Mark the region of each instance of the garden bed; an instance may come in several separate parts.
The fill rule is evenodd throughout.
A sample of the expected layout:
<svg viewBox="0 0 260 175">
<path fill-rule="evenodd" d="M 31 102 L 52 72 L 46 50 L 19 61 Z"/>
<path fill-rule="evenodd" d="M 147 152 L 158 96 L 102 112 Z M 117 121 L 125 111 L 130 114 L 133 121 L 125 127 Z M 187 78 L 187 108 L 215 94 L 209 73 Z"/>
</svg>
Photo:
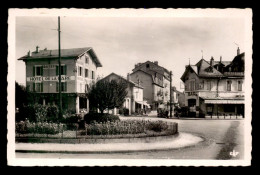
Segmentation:
<svg viewBox="0 0 260 175">
<path fill-rule="evenodd" d="M 170 123 L 159 121 L 148 121 L 126 120 L 128 121 L 123 121 L 100 123 L 95 122 L 93 123 L 85 125 L 85 129 L 78 130 L 78 127 L 73 128 L 73 130 L 66 130 L 67 128 L 71 129 L 71 127 L 67 127 L 62 124 L 58 126 L 53 124 L 33 124 L 28 122 L 23 125 L 17 125 L 17 129 L 23 132 L 16 132 L 16 142 L 56 142 L 63 143 L 62 139 L 75 139 L 71 142 L 79 142 L 90 139 L 126 139 L 141 138 L 150 137 L 167 136 L 174 135 L 178 133 L 178 123 Z M 53 128 L 54 125 L 56 129 L 52 132 L 49 127 Z M 44 132 L 46 129 L 46 133 Z"/>
</svg>

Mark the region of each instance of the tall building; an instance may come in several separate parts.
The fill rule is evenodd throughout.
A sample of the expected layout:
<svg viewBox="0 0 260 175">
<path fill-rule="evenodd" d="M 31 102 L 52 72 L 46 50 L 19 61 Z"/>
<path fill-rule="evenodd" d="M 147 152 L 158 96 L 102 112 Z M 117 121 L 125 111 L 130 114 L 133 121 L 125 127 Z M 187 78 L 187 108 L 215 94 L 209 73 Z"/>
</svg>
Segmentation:
<svg viewBox="0 0 260 175">
<path fill-rule="evenodd" d="M 93 49 L 89 47 L 84 48 L 61 49 L 61 82 L 62 102 L 62 106 L 64 110 L 69 110 L 78 113 L 82 110 L 89 111 L 89 102 L 85 94 L 88 90 L 90 84 L 96 81 L 96 76 L 97 68 L 102 66 L 102 65 Z M 43 105 L 54 104 L 59 105 L 59 65 L 58 67 L 59 54 L 58 50 L 39 50 L 39 47 L 37 45 L 36 49 L 37 50 L 31 53 L 29 50 L 28 54 L 18 59 L 24 61 L 26 66 L 26 86 L 29 91 L 33 92 L 36 96 L 35 102 Z"/>
<path fill-rule="evenodd" d="M 181 78 L 185 85 L 185 106 L 187 106 L 189 111 L 189 116 L 193 116 L 200 117 L 216 115 L 216 116 L 229 115 L 244 115 L 244 61 L 245 53 L 240 54 L 240 51 L 238 47 L 237 54 L 232 61 L 223 61 L 221 56 L 219 61 L 215 61 L 213 57 L 211 58 L 209 62 L 202 58 L 197 64 L 193 65 L 187 65 L 184 73 Z"/>
<path fill-rule="evenodd" d="M 153 62 L 149 61 L 145 61 L 147 62 L 135 64 L 135 67 L 130 75 L 130 80 L 136 83 L 138 83 L 139 81 L 140 85 L 144 88 L 144 94 L 143 92 L 144 100 L 148 102 L 147 103 L 151 105 L 152 110 L 153 110 L 157 109 L 160 104 L 164 104 L 164 106 L 169 107 L 170 99 L 170 71 L 158 65 L 158 61 Z"/>
</svg>

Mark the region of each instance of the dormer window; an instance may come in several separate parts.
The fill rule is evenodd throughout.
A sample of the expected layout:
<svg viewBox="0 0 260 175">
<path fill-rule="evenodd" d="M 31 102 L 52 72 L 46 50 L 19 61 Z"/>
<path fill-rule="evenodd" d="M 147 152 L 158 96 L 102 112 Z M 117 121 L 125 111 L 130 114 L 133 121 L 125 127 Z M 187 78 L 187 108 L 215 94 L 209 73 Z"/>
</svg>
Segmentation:
<svg viewBox="0 0 260 175">
<path fill-rule="evenodd" d="M 150 64 L 146 64 L 146 68 L 150 68 Z"/>
</svg>

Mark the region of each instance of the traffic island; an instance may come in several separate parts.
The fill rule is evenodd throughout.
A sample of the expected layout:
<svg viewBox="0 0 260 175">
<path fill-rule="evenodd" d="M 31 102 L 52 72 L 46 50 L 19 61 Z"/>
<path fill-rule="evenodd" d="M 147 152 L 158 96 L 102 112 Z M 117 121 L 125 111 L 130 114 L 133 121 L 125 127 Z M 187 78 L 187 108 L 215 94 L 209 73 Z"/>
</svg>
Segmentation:
<svg viewBox="0 0 260 175">
<path fill-rule="evenodd" d="M 95 144 L 91 143 L 68 144 L 50 143 L 16 143 L 16 152 L 23 152 L 46 153 L 103 153 L 122 152 L 145 151 L 165 150 L 182 148 L 195 145 L 204 140 L 202 138 L 188 133 L 180 133 L 170 136 L 164 136 L 145 138 L 140 138 L 124 139 L 120 139 L 119 143 L 117 139 L 110 139 L 110 142 L 101 143 L 95 142 Z"/>
</svg>

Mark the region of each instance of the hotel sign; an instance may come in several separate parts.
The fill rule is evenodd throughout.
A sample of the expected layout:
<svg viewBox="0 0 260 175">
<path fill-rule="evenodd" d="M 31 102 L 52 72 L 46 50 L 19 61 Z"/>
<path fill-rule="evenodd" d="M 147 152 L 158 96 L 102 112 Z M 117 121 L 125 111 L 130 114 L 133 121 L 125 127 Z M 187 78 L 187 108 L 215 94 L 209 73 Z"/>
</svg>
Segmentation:
<svg viewBox="0 0 260 175">
<path fill-rule="evenodd" d="M 50 81 L 59 81 L 59 76 L 51 76 L 49 77 L 27 77 L 27 82 L 35 82 Z M 61 81 L 66 81 L 75 80 L 75 76 L 61 76 Z"/>
</svg>

